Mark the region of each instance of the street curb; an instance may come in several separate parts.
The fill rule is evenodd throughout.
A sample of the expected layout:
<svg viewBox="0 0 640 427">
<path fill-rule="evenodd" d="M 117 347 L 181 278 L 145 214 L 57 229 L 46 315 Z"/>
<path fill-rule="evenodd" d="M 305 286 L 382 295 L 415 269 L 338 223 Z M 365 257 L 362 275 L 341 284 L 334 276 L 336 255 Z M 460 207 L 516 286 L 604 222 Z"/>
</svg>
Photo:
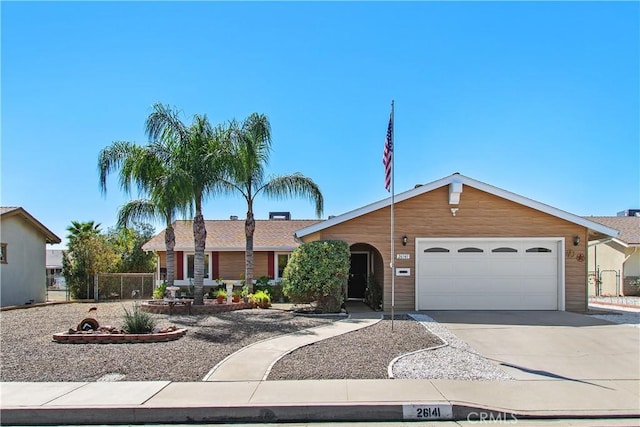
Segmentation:
<svg viewBox="0 0 640 427">
<path fill-rule="evenodd" d="M 3 407 L 0 425 L 31 426 L 37 425 L 92 424 L 186 423 L 293 422 L 381 422 L 418 421 L 418 418 L 407 418 L 404 414 L 405 405 L 430 405 L 429 402 L 396 403 L 376 402 L 359 402 L 343 404 L 299 404 L 236 406 L 161 407 L 145 406 L 130 406 L 112 407 L 108 406 L 74 407 Z M 452 421 L 469 421 L 487 419 L 504 422 L 515 422 L 519 419 L 633 418 L 640 416 L 640 413 L 631 414 L 614 411 L 607 413 L 563 413 L 559 410 L 542 413 L 515 413 L 510 411 L 471 406 L 467 404 L 452 404 Z M 426 418 L 422 421 L 436 421 L 436 418 Z M 448 403 L 436 402 L 440 405 Z"/>
</svg>

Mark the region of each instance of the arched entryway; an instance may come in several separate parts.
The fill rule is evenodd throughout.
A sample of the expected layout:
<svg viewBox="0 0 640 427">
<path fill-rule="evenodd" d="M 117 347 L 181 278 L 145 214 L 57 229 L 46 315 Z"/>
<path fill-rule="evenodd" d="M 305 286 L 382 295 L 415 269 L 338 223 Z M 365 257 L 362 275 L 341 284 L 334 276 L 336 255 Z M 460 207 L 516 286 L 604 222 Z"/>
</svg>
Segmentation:
<svg viewBox="0 0 640 427">
<path fill-rule="evenodd" d="M 372 305 L 382 304 L 382 295 L 384 272 L 382 257 L 377 249 L 373 246 L 367 243 L 357 243 L 350 246 L 351 259 L 351 263 L 347 288 L 347 299 L 364 301 Z"/>
</svg>

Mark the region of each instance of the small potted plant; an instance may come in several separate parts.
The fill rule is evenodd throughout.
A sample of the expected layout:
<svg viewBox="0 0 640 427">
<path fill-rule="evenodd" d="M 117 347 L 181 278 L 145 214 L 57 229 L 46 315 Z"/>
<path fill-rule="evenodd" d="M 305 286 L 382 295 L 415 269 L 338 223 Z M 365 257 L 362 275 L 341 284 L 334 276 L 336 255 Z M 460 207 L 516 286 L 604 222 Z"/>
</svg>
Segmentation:
<svg viewBox="0 0 640 427">
<path fill-rule="evenodd" d="M 232 293 L 232 302 L 235 303 L 239 303 L 243 293 L 242 289 L 234 289 Z"/>
<path fill-rule="evenodd" d="M 227 294 L 225 290 L 223 289 L 218 289 L 216 293 L 216 299 L 218 304 L 224 304 L 225 301 L 227 297 Z"/>
</svg>

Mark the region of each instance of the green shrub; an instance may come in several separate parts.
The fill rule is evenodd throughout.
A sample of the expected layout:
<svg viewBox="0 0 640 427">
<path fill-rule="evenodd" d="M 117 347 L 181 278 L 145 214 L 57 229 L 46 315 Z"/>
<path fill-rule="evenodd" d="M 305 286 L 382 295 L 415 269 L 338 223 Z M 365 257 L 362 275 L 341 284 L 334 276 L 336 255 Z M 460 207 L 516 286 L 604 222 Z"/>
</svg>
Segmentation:
<svg viewBox="0 0 640 427">
<path fill-rule="evenodd" d="M 130 313 L 125 307 L 124 310 L 125 312 L 123 321 L 124 321 L 122 329 L 125 333 L 134 334 L 150 334 L 156 325 L 156 319 L 149 313 L 142 311 L 137 304 L 134 304 L 133 309 Z"/>
<path fill-rule="evenodd" d="M 320 311 L 325 312 L 339 312 L 344 300 L 344 292 L 350 267 L 350 255 L 348 243 L 341 241 L 316 241 L 300 245 L 292 254 L 283 275 L 283 292 L 295 303 L 305 303 L 316 302 Z"/>
<path fill-rule="evenodd" d="M 288 298 L 283 294 L 283 288 L 282 284 L 266 285 L 261 284 L 261 285 L 255 284 L 255 290 L 257 291 L 261 290 L 269 293 L 272 302 L 288 302 Z"/>
<path fill-rule="evenodd" d="M 222 289 L 217 289 L 216 294 L 216 298 L 218 297 L 222 297 L 226 299 L 227 298 L 227 294 L 226 290 Z"/>
<path fill-rule="evenodd" d="M 154 289 L 153 294 L 153 299 L 163 299 L 165 295 L 167 286 L 166 282 L 163 282 L 161 285 Z"/>
<path fill-rule="evenodd" d="M 365 293 L 365 300 L 368 305 L 374 309 L 380 309 L 382 305 L 382 298 L 383 296 L 381 287 L 373 275 L 370 275 L 368 279 L 367 286 Z"/>
<path fill-rule="evenodd" d="M 256 280 L 256 286 L 262 286 L 269 285 L 269 283 L 271 279 L 267 276 L 262 276 Z"/>
</svg>

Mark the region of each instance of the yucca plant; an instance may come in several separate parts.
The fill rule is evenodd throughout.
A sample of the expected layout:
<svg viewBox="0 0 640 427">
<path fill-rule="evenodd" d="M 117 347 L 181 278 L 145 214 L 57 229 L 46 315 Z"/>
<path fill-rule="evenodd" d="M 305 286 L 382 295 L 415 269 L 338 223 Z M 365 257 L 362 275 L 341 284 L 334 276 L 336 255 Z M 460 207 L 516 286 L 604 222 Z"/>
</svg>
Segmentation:
<svg viewBox="0 0 640 427">
<path fill-rule="evenodd" d="M 149 313 L 142 311 L 137 304 L 134 304 L 133 309 L 131 312 L 124 308 L 125 313 L 124 316 L 124 323 L 122 329 L 125 333 L 134 334 L 150 334 L 156 325 L 156 319 Z"/>
</svg>

